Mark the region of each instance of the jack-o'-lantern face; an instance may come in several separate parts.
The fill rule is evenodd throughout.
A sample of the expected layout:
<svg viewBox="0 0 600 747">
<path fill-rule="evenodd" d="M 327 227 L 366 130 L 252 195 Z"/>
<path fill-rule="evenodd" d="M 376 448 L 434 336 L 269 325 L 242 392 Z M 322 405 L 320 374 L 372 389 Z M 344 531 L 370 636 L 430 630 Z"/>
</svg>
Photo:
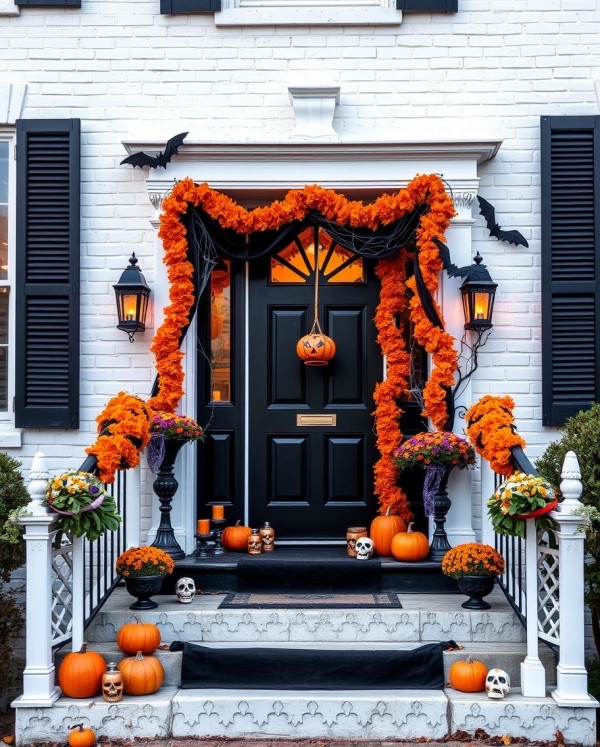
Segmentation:
<svg viewBox="0 0 600 747">
<path fill-rule="evenodd" d="M 298 355 L 306 365 L 326 365 L 334 357 L 336 350 L 335 342 L 329 337 L 320 333 L 311 333 L 303 337 L 298 341 L 296 349 Z"/>
</svg>

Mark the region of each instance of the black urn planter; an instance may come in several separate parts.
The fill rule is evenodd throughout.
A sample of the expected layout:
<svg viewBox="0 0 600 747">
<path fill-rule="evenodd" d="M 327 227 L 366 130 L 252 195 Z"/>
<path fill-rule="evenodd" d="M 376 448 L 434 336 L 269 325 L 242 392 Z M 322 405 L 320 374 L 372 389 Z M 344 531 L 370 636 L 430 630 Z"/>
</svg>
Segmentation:
<svg viewBox="0 0 600 747">
<path fill-rule="evenodd" d="M 482 599 L 492 592 L 495 581 L 495 576 L 491 575 L 468 575 L 457 578 L 457 583 L 460 590 L 466 595 L 470 597 L 467 601 L 462 604 L 463 608 L 474 610 L 485 610 L 490 609 L 491 605 Z"/>
<path fill-rule="evenodd" d="M 149 598 L 161 590 L 162 583 L 164 576 L 160 575 L 154 576 L 125 577 L 125 582 L 128 593 L 132 596 L 137 597 L 137 601 L 131 604 L 129 608 L 133 610 L 150 610 L 158 607 L 158 604 Z"/>
<path fill-rule="evenodd" d="M 176 540 L 170 519 L 171 506 L 172 500 L 178 488 L 178 482 L 174 475 L 174 465 L 178 454 L 181 449 L 188 441 L 179 439 L 164 438 L 164 456 L 153 484 L 153 491 L 159 497 L 161 517 L 160 523 L 152 546 L 167 552 L 175 560 L 185 558 L 185 553 Z"/>
</svg>

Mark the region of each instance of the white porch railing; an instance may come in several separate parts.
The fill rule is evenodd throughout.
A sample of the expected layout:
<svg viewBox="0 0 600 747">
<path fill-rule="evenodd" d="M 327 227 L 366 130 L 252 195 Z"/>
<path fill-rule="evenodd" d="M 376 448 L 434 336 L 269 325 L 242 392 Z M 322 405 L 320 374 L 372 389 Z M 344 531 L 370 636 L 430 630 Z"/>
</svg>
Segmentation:
<svg viewBox="0 0 600 747">
<path fill-rule="evenodd" d="M 500 579 L 500 585 L 527 629 L 527 655 L 521 666 L 522 693 L 528 697 L 543 697 L 546 693 L 545 670 L 539 658 L 539 638 L 551 645 L 558 651 L 557 686 L 551 695 L 560 706 L 590 706 L 596 703 L 588 694 L 584 649 L 584 539 L 583 520 L 579 513 L 582 488 L 579 466 L 574 452 L 568 452 L 563 465 L 560 488 L 564 499 L 550 515 L 555 526 L 538 538 L 534 519 L 527 520 L 526 540 L 496 535 L 496 547 L 503 554 L 506 564 L 505 572 Z M 518 462 L 518 468 L 535 473 L 534 469 Z M 494 483 L 488 474 L 482 480 L 482 484 Z M 490 470 L 485 462 L 481 469 Z M 496 486 L 502 478 L 496 476 Z M 489 496 L 483 496 L 484 506 Z"/>
<path fill-rule="evenodd" d="M 125 548 L 139 544 L 139 470 L 118 473 L 114 485 L 109 486 L 123 520 L 117 531 L 107 533 L 94 542 L 79 538 L 63 537 L 59 547 L 53 547 L 58 529 L 57 516 L 42 505 L 49 476 L 44 455 L 38 452 L 33 461 L 28 489 L 31 499 L 22 522 L 25 528 L 26 556 L 26 663 L 23 679 L 23 693 L 13 705 L 21 708 L 51 706 L 59 694 L 55 684 L 53 649 L 71 640 L 73 650 L 79 650 L 84 640 L 84 629 L 100 608 L 118 581 L 115 569 L 115 559 Z"/>
</svg>

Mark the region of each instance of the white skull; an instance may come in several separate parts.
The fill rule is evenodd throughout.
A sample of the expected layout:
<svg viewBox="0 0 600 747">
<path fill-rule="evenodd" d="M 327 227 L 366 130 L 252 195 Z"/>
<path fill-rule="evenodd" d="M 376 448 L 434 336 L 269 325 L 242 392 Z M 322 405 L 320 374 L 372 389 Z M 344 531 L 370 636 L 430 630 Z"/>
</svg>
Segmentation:
<svg viewBox="0 0 600 747">
<path fill-rule="evenodd" d="M 196 592 L 195 584 L 192 578 L 184 577 L 179 579 L 176 585 L 176 594 L 179 602 L 187 604 L 192 602 Z"/>
<path fill-rule="evenodd" d="M 488 671 L 485 685 L 487 694 L 489 698 L 498 699 L 503 699 L 508 693 L 510 689 L 510 676 L 503 670 L 498 668 L 494 668 Z"/>
<path fill-rule="evenodd" d="M 355 548 L 357 555 L 357 559 L 365 560 L 370 559 L 373 553 L 374 545 L 373 540 L 367 537 L 360 537 L 356 542 Z"/>
</svg>

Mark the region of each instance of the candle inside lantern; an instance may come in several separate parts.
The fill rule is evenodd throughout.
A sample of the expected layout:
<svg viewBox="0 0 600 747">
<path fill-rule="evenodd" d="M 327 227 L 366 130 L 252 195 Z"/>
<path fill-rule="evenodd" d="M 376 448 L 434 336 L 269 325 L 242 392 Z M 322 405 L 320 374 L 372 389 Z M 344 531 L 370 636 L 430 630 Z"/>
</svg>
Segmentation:
<svg viewBox="0 0 600 747">
<path fill-rule="evenodd" d="M 225 511 L 223 505 L 212 505 L 212 520 L 217 519 L 217 520 L 225 518 Z"/>
<path fill-rule="evenodd" d="M 199 519 L 197 522 L 197 534 L 208 534 L 210 531 L 210 519 Z"/>
<path fill-rule="evenodd" d="M 221 399 L 221 395 L 220 390 L 214 390 L 213 393 L 212 397 L 212 401 L 220 401 Z"/>
</svg>

